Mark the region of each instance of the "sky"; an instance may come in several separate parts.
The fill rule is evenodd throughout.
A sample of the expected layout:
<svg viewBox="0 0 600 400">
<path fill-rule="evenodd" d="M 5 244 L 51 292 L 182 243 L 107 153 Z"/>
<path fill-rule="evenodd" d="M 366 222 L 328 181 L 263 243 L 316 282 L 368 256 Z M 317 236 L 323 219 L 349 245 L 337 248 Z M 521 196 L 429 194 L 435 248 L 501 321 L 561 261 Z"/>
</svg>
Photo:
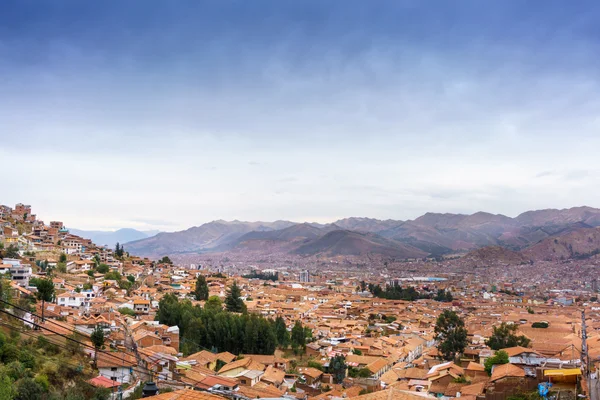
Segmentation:
<svg viewBox="0 0 600 400">
<path fill-rule="evenodd" d="M 428 212 L 472 213 L 480 210 L 512 216 L 531 209 L 600 206 L 600 6 L 596 1 L 423 0 L 237 0 L 102 0 L 3 0 L 0 4 L 0 159 L 3 169 L 0 187 L 0 204 L 28 203 L 43 221 L 62 220 L 69 227 L 110 230 L 125 227 L 174 231 L 217 219 L 327 221 L 352 216 L 407 220 Z"/>
</svg>

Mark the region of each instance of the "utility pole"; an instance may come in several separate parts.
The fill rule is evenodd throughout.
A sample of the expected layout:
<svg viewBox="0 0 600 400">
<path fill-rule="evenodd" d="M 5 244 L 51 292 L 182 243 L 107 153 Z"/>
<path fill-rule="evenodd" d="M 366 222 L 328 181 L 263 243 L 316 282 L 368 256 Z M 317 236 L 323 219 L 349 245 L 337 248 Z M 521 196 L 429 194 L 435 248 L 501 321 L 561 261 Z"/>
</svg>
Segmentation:
<svg viewBox="0 0 600 400">
<path fill-rule="evenodd" d="M 583 309 L 581 313 L 582 322 L 581 333 L 582 342 L 581 355 L 581 360 L 582 376 L 585 376 L 588 385 L 587 389 L 588 397 L 592 400 L 597 400 L 597 393 L 595 390 L 592 394 L 592 385 L 590 373 L 589 362 L 589 358 L 587 345 L 586 341 L 587 337 L 586 325 L 585 316 L 585 309 Z"/>
</svg>

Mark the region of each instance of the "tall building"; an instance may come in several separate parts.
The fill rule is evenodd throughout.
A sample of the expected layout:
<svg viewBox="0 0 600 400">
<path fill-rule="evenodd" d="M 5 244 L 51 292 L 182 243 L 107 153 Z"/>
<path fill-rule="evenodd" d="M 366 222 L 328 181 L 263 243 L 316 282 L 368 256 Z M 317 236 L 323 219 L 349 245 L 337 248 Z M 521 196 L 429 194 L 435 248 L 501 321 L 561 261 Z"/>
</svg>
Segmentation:
<svg viewBox="0 0 600 400">
<path fill-rule="evenodd" d="M 305 271 L 300 272 L 300 282 L 307 283 L 305 282 L 310 282 L 310 274 L 308 270 L 303 270 Z"/>
<path fill-rule="evenodd" d="M 598 290 L 598 283 L 597 278 L 593 278 L 591 284 L 592 290 L 593 292 L 597 292 Z"/>
</svg>

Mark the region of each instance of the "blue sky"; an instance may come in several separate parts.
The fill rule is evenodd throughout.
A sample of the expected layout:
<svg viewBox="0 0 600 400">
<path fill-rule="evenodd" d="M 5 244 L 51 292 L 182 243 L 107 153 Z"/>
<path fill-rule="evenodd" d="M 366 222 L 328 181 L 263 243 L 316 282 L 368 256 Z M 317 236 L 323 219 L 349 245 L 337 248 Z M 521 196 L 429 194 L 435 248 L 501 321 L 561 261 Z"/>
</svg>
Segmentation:
<svg viewBox="0 0 600 400">
<path fill-rule="evenodd" d="M 348 216 L 410 219 L 428 211 L 469 213 L 481 210 L 513 216 L 528 209 L 587 205 L 600 207 L 600 163 L 594 151 L 600 143 L 600 6 L 594 2 L 454 1 L 223 1 L 7 1 L 0 2 L 0 159 L 5 167 L 0 203 L 28 202 L 46 219 L 63 219 L 68 225 L 91 229 L 137 228 L 175 230 L 215 219 L 329 221 Z"/>
</svg>

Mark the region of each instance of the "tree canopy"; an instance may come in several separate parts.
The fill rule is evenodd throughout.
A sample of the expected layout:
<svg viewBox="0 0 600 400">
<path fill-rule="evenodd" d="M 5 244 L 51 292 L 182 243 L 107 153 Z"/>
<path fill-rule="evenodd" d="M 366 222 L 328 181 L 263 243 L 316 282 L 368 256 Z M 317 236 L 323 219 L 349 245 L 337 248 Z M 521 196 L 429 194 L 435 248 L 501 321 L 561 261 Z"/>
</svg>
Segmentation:
<svg viewBox="0 0 600 400">
<path fill-rule="evenodd" d="M 163 264 L 173 264 L 171 260 L 168 256 L 165 256 L 159 260 L 158 263 Z"/>
<path fill-rule="evenodd" d="M 297 320 L 294 325 L 291 332 L 291 345 L 293 350 L 297 355 L 301 351 L 303 352 L 306 348 L 306 334 L 303 326 L 301 321 Z"/>
<path fill-rule="evenodd" d="M 278 344 L 276 329 L 276 321 L 253 314 L 241 314 L 224 311 L 217 296 L 210 297 L 203 309 L 198 305 L 194 306 L 189 300 L 180 301 L 177 297 L 171 294 L 166 294 L 160 301 L 156 318 L 159 322 L 170 326 L 177 325 L 180 330 L 181 345 L 180 350 L 186 355 L 205 349 L 216 352 L 227 351 L 236 354 L 273 354 Z"/>
<path fill-rule="evenodd" d="M 208 300 L 209 296 L 209 290 L 207 282 L 205 276 L 204 276 L 200 274 L 197 278 L 194 292 L 194 296 L 196 300 L 200 301 L 205 300 L 203 301 Z"/>
<path fill-rule="evenodd" d="M 333 376 L 335 384 L 341 384 L 346 376 L 347 365 L 344 356 L 340 355 L 337 355 L 330 359 L 329 366 L 329 371 Z"/>
<path fill-rule="evenodd" d="M 247 311 L 246 305 L 241 297 L 241 291 L 235 280 L 230 288 L 228 288 L 227 295 L 225 300 L 225 304 L 227 311 L 233 312 L 244 313 Z"/>
<path fill-rule="evenodd" d="M 463 352 L 467 344 L 467 331 L 464 325 L 464 321 L 453 311 L 445 310 L 438 318 L 436 322 L 435 331 L 434 329 L 436 339 L 438 342 L 438 350 L 442 355 L 444 359 L 449 361 L 454 360 L 457 355 Z"/>
<path fill-rule="evenodd" d="M 509 356 L 507 352 L 500 350 L 502 351 L 497 351 L 494 356 L 490 357 L 485 361 L 484 366 L 486 371 L 490 376 L 494 365 L 508 364 L 509 360 Z"/>
<path fill-rule="evenodd" d="M 494 326 L 492 335 L 486 340 L 486 344 L 493 350 L 498 350 L 506 348 L 518 346 L 529 347 L 530 343 L 529 339 L 523 335 L 517 335 L 518 326 L 514 324 L 510 324 L 503 322 L 498 326 Z"/>
</svg>

